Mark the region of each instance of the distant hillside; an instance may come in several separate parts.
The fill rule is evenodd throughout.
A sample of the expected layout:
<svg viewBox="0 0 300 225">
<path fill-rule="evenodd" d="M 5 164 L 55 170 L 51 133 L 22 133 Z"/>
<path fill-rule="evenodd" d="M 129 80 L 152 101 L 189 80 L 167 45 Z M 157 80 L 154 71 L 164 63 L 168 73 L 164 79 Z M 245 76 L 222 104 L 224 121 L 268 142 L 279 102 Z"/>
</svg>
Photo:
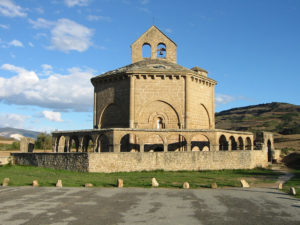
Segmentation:
<svg viewBox="0 0 300 225">
<path fill-rule="evenodd" d="M 0 128 L 0 136 L 2 136 L 8 138 L 15 138 L 21 135 L 27 137 L 36 138 L 37 136 L 40 132 L 32 131 L 31 130 L 19 129 L 7 127 L 3 128 Z"/>
<path fill-rule="evenodd" d="M 227 129 L 241 131 L 268 131 L 283 134 L 300 134 L 300 106 L 286 103 L 281 103 L 273 102 L 275 103 L 262 104 L 244 107 L 236 108 L 216 113 L 216 128 L 221 129 Z"/>
</svg>

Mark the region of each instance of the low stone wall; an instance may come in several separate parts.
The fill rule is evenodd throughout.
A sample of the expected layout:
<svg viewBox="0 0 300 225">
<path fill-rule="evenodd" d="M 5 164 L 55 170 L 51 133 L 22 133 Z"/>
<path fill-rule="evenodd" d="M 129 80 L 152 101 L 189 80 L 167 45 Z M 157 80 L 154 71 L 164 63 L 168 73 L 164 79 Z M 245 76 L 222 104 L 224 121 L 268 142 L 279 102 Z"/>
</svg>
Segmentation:
<svg viewBox="0 0 300 225">
<path fill-rule="evenodd" d="M 12 153 L 13 159 L 13 163 L 19 165 L 27 165 L 43 167 L 48 168 L 68 170 L 76 171 L 81 172 L 87 172 L 89 163 L 88 160 L 88 153 Z"/>
<path fill-rule="evenodd" d="M 265 167 L 268 165 L 267 158 L 267 152 L 260 150 L 240 150 L 236 151 L 218 151 L 196 152 L 151 152 L 147 153 L 133 152 L 115 153 L 111 152 L 105 153 L 11 153 L 14 159 L 14 163 L 20 165 L 29 165 L 49 168 L 60 169 L 84 172 L 103 172 L 107 173 L 114 172 L 126 172 L 148 170 L 146 171 L 157 170 L 175 171 L 182 170 L 210 170 L 233 169 L 251 169 L 257 167 Z"/>
<path fill-rule="evenodd" d="M 135 153 L 100 153 L 102 154 L 92 153 L 89 154 L 89 172 L 123 172 L 149 170 L 164 170 L 168 171 L 189 170 L 210 170 L 233 169 L 251 169 L 257 167 L 265 167 L 268 165 L 267 158 L 267 151 L 248 151 L 244 150 L 242 151 L 219 151 L 197 152 L 171 152 Z"/>
</svg>

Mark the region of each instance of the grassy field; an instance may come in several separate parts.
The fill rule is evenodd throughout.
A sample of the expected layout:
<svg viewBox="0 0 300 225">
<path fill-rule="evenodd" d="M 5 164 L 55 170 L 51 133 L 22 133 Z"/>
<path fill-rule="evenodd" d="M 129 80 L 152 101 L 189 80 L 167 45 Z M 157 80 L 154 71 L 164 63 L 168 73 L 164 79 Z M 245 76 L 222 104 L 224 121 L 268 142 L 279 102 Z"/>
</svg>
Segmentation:
<svg viewBox="0 0 300 225">
<path fill-rule="evenodd" d="M 176 188 L 181 188 L 184 181 L 190 182 L 190 188 L 209 188 L 211 183 L 216 182 L 219 187 L 240 187 L 240 179 L 246 179 L 252 186 L 263 183 L 274 183 L 280 174 L 280 173 L 265 169 L 241 170 L 204 171 L 186 171 L 172 172 L 162 171 L 140 172 L 104 173 L 83 173 L 34 167 L 26 166 L 15 166 L 8 165 L 0 167 L 0 178 L 1 182 L 5 177 L 10 177 L 10 186 L 24 186 L 31 185 L 33 180 L 38 180 L 41 187 L 42 186 L 55 186 L 58 179 L 61 179 L 64 187 L 81 187 L 86 183 L 91 183 L 97 187 L 114 187 L 118 178 L 124 179 L 124 187 L 151 187 L 151 178 L 155 176 L 161 187 Z"/>
<path fill-rule="evenodd" d="M 293 178 L 286 183 L 284 185 L 283 189 L 287 194 L 289 191 L 290 187 L 295 187 L 296 191 L 296 197 L 300 198 L 300 170 L 294 170 L 291 172 L 295 174 L 295 176 Z"/>
</svg>

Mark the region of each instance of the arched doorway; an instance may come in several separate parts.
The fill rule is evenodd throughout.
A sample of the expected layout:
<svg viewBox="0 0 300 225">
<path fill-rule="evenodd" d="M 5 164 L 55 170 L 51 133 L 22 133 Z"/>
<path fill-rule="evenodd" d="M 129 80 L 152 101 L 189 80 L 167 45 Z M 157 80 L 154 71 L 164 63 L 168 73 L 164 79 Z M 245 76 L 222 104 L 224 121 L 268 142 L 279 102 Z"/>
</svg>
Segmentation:
<svg viewBox="0 0 300 225">
<path fill-rule="evenodd" d="M 225 136 L 223 135 L 221 135 L 219 139 L 219 150 L 222 151 L 228 151 L 228 143 Z"/>
<path fill-rule="evenodd" d="M 120 148 L 121 152 L 138 152 L 140 151 L 140 147 L 138 137 L 136 135 L 132 134 L 127 134 L 123 136 L 120 142 Z"/>
<path fill-rule="evenodd" d="M 268 162 L 272 162 L 272 153 L 271 146 L 271 142 L 272 141 L 268 140 L 267 145 L 267 150 L 268 158 Z"/>
<path fill-rule="evenodd" d="M 187 151 L 187 146 L 186 148 L 187 143 L 185 137 L 179 134 L 175 134 L 173 135 L 172 135 L 167 138 L 168 142 L 168 151 Z"/>
<path fill-rule="evenodd" d="M 246 147 L 245 145 L 246 150 L 251 150 L 252 146 L 250 137 L 247 137 L 246 140 Z"/>
<path fill-rule="evenodd" d="M 84 135 L 83 142 L 83 152 L 93 152 L 94 150 L 94 145 L 92 137 L 88 135 L 86 135 L 85 137 Z"/>
<path fill-rule="evenodd" d="M 232 135 L 230 138 L 231 150 L 237 150 L 237 142 L 236 142 L 234 137 Z"/>
<path fill-rule="evenodd" d="M 244 143 L 242 137 L 240 137 L 239 136 L 238 141 L 239 150 L 244 150 Z"/>
<path fill-rule="evenodd" d="M 69 152 L 78 152 L 79 148 L 79 141 L 78 137 L 74 136 L 73 135 L 70 139 L 69 144 Z"/>
<path fill-rule="evenodd" d="M 103 134 L 99 136 L 97 140 L 97 146 L 95 150 L 97 152 L 109 152 L 109 141 L 106 135 Z"/>
<path fill-rule="evenodd" d="M 207 152 L 209 150 L 210 146 L 210 144 L 208 138 L 205 136 L 200 134 L 196 134 L 198 135 L 193 136 L 191 140 L 191 150 L 194 151 L 203 151 L 204 148 Z"/>
<path fill-rule="evenodd" d="M 164 143 L 162 138 L 158 135 L 155 134 L 150 136 L 145 140 L 144 145 L 144 152 L 160 152 L 164 151 Z"/>
</svg>

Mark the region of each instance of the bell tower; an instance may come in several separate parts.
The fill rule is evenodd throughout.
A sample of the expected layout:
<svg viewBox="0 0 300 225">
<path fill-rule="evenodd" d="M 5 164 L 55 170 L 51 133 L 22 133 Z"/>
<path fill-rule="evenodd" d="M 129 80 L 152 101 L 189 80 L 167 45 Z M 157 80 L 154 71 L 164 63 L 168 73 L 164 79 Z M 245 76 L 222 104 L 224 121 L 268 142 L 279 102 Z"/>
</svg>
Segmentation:
<svg viewBox="0 0 300 225">
<path fill-rule="evenodd" d="M 177 46 L 175 42 L 174 42 L 155 26 L 153 25 L 132 44 L 131 47 L 132 63 L 133 63 L 146 59 L 157 59 L 157 58 L 166 60 L 175 63 L 177 63 Z M 144 51 L 146 51 L 146 48 L 150 48 L 149 52 L 151 52 L 146 56 L 145 57 Z"/>
</svg>

